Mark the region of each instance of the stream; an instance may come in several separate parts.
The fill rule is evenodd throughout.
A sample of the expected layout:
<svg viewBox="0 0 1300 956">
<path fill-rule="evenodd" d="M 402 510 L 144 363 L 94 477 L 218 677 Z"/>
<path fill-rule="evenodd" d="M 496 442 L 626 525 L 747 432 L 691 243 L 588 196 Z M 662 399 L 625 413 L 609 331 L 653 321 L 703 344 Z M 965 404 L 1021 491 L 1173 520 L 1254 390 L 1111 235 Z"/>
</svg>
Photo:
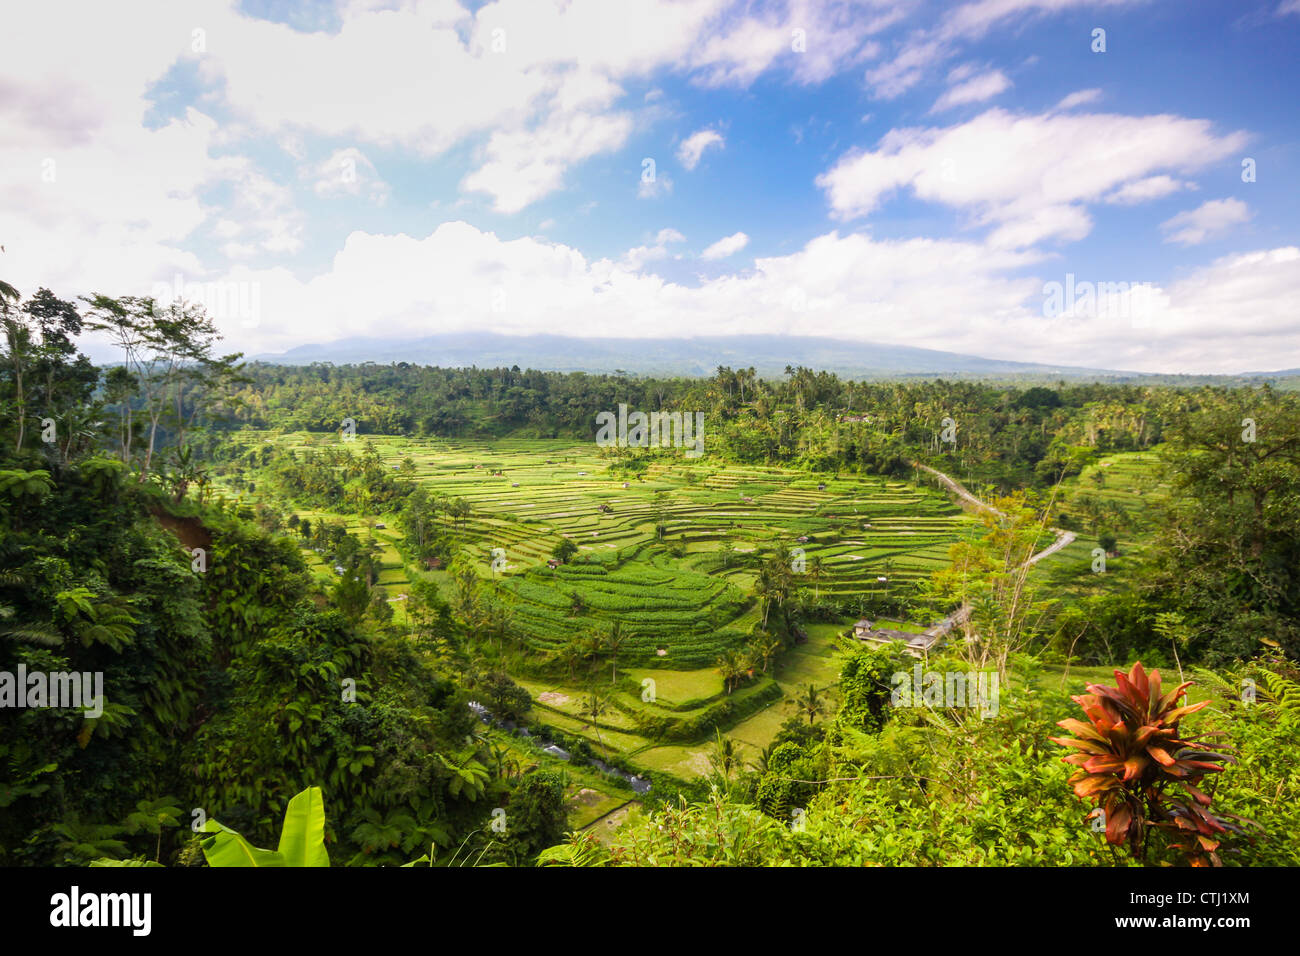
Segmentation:
<svg viewBox="0 0 1300 956">
<path fill-rule="evenodd" d="M 517 737 L 537 741 L 527 728 L 520 727 L 512 721 L 505 721 L 497 719 L 488 708 L 476 701 L 471 701 L 468 706 L 483 723 L 508 732 Z M 592 757 L 589 763 L 605 775 L 619 778 L 628 783 L 637 794 L 644 794 L 650 791 L 652 782 L 638 775 L 633 775 L 619 768 L 611 766 L 598 758 Z M 553 743 L 540 744 L 542 750 L 563 761 L 569 761 L 573 758 L 569 752 Z"/>
</svg>

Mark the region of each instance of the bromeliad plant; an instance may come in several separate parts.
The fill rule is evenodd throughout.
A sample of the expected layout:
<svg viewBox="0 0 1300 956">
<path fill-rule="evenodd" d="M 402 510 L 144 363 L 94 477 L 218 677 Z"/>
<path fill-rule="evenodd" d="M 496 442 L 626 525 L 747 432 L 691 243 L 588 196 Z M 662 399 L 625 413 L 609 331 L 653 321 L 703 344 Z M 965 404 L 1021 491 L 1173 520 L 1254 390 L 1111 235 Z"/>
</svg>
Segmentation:
<svg viewBox="0 0 1300 956">
<path fill-rule="evenodd" d="M 1159 670 L 1146 673 L 1138 661 L 1127 675 L 1116 669 L 1117 687 L 1089 685 L 1087 694 L 1072 696 L 1088 716 L 1088 722 L 1070 718 L 1057 723 L 1076 737 L 1050 739 L 1054 742 L 1080 751 L 1062 759 L 1081 768 L 1069 779 L 1078 798 L 1093 801 L 1104 815 L 1106 841 L 1112 845 L 1127 845 L 1136 859 L 1145 861 L 1153 829 L 1165 830 L 1186 841 L 1169 845 L 1184 852 L 1191 866 L 1220 865 L 1218 850 L 1222 833 L 1242 831 L 1242 827 L 1210 811 L 1211 797 L 1196 786 L 1206 774 L 1222 772 L 1224 763 L 1235 762 L 1229 755 L 1205 749 L 1204 741 L 1213 735 L 1186 738 L 1178 728 L 1181 721 L 1210 702 L 1178 706 L 1191 682 L 1185 682 L 1163 694 Z"/>
</svg>

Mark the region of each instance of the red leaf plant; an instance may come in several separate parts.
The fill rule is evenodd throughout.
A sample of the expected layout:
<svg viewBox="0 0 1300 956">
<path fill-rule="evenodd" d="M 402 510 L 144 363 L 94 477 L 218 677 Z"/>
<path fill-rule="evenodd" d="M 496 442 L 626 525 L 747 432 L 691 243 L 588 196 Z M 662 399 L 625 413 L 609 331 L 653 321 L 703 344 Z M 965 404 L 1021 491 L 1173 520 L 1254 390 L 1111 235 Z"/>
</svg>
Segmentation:
<svg viewBox="0 0 1300 956">
<path fill-rule="evenodd" d="M 1057 724 L 1076 736 L 1050 740 L 1080 752 L 1062 758 L 1081 769 L 1069 778 L 1077 797 L 1093 802 L 1104 813 L 1106 841 L 1112 845 L 1126 844 L 1136 859 L 1145 861 L 1153 827 L 1167 831 L 1181 841 L 1169 845 L 1183 852 L 1192 866 L 1219 865 L 1220 835 L 1243 828 L 1208 810 L 1213 799 L 1196 786 L 1207 773 L 1220 773 L 1233 757 L 1206 749 L 1204 741 L 1214 733 L 1197 738 L 1182 736 L 1179 721 L 1208 705 L 1209 700 L 1188 706 L 1176 706 L 1192 682 L 1185 682 L 1163 694 L 1159 670 L 1146 673 L 1138 661 L 1127 675 L 1116 669 L 1117 686 L 1089 685 L 1086 694 L 1073 696 L 1089 720 L 1065 719 Z"/>
</svg>

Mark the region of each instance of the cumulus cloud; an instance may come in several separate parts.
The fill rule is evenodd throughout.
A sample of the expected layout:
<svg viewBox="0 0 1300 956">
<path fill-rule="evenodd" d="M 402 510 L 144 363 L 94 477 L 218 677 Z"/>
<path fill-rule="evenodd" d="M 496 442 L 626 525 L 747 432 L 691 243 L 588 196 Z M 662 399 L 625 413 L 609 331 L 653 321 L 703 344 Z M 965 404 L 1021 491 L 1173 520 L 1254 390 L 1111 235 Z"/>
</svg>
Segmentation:
<svg viewBox="0 0 1300 956">
<path fill-rule="evenodd" d="M 944 128 L 891 129 L 874 150 L 851 151 L 817 179 L 835 216 L 847 220 L 871 214 L 890 194 L 909 188 L 917 197 L 967 211 L 976 225 L 993 225 L 995 244 L 1019 247 L 1053 238 L 1077 241 L 1092 229 L 1085 205 L 1162 169 L 1186 170 L 1203 167 L 1236 151 L 1247 141 L 1244 133 L 1216 134 L 1209 122 L 1168 115 L 1137 117 L 1108 114 L 1067 114 L 1021 115 L 994 108 L 963 124 Z"/>
<path fill-rule="evenodd" d="M 626 140 L 630 117 L 618 106 L 627 85 L 662 69 L 679 73 L 704 86 L 747 86 L 767 70 L 781 70 L 796 83 L 819 83 L 872 52 L 866 37 L 895 21 L 911 4 L 896 8 L 881 0 L 848 0 L 788 0 L 758 7 L 736 0 L 619 0 L 577 0 L 561 4 L 500 0 L 476 8 L 454 2 L 344 5 L 339 30 L 308 32 L 238 14 L 229 4 L 208 0 L 223 11 L 214 15 L 222 42 L 212 42 L 198 64 L 214 95 L 250 128 L 282 134 L 289 129 L 386 147 L 400 146 L 430 158 L 487 135 L 479 166 L 462 180 L 464 189 L 489 193 L 497 212 L 512 213 L 563 187 L 566 170 L 594 156 L 616 151 Z M 803 30 L 809 38 L 801 53 L 794 50 L 793 30 Z"/>
<path fill-rule="evenodd" d="M 594 260 L 571 246 L 536 237 L 508 238 L 463 222 L 445 222 L 426 236 L 353 231 L 326 265 L 285 262 L 303 247 L 308 224 L 294 197 L 384 196 L 388 189 L 368 156 L 467 159 L 461 189 L 486 195 L 496 211 L 510 215 L 573 183 L 575 165 L 623 149 L 647 111 L 673 116 L 669 98 L 639 91 L 666 77 L 704 87 L 742 87 L 770 70 L 785 82 L 812 84 L 852 65 L 879 95 L 897 95 L 943 71 L 970 41 L 1021 16 L 1083 7 L 1083 0 L 975 0 L 947 8 L 932 27 L 903 33 L 885 56 L 886 27 L 918 6 L 874 0 L 709 0 L 540 3 L 516 0 L 470 6 L 452 1 L 350 0 L 336 22 L 268 23 L 244 13 L 236 0 L 132 0 L 126 16 L 118 5 L 81 3 L 71 28 L 64 4 L 26 4 L 14 34 L 58 41 L 11 44 L 0 64 L 0 208 L 5 209 L 5 278 L 27 293 L 39 283 L 67 296 L 89 291 L 147 294 L 158 280 L 222 280 L 256 285 L 263 315 L 259 327 L 225 326 L 232 347 L 255 353 L 383 330 L 394 337 L 440 329 L 553 330 L 616 336 L 764 333 L 819 334 L 1048 362 L 1165 371 L 1220 371 L 1300 365 L 1300 325 L 1291 306 L 1300 292 L 1300 250 L 1289 246 L 1239 253 L 1187 269 L 1156 293 L 1150 321 L 1044 316 L 1042 285 L 1064 270 L 1039 245 L 1088 235 L 1090 203 L 1138 204 L 1194 188 L 1192 174 L 1239 151 L 1247 137 L 1174 115 L 1136 117 L 1078 112 L 1098 97 L 1093 89 L 1070 94 L 1043 116 L 992 109 L 962 124 L 893 130 L 871 148 L 845 153 L 818 180 L 832 215 L 846 222 L 869 215 L 899 192 L 952 208 L 981 230 L 960 239 L 881 239 L 829 231 L 791 254 L 755 259 L 687 285 L 654 272 L 681 256 L 682 233 L 665 228 L 626 252 Z M 1191 244 L 1250 218 L 1244 203 L 1225 198 L 1167 220 L 1167 241 Z M 177 69 L 197 79 L 201 108 L 176 109 L 166 80 Z M 975 70 L 950 71 L 948 96 L 979 103 Z M 702 255 L 720 262 L 746 245 L 741 232 L 708 246 Z M 637 188 L 644 198 L 668 194 L 673 184 L 663 171 Z M 277 179 L 262 158 L 268 145 L 292 172 Z M 356 180 L 335 176 L 351 158 Z M 1130 0 L 1100 0 L 1089 7 L 1116 7 Z"/>
<path fill-rule="evenodd" d="M 682 141 L 677 150 L 677 158 L 681 165 L 688 170 L 694 170 L 698 164 L 704 151 L 711 147 L 722 149 L 725 144 L 724 138 L 717 131 L 710 129 L 701 129 Z"/>
<path fill-rule="evenodd" d="M 715 242 L 707 247 L 701 254 L 701 258 L 707 260 L 716 260 L 726 258 L 746 247 L 750 238 L 743 232 L 737 232 Z"/>
<path fill-rule="evenodd" d="M 623 145 L 631 129 L 631 118 L 625 114 L 599 116 L 583 113 L 573 113 L 562 122 L 552 122 L 531 130 L 492 133 L 485 150 L 486 160 L 481 167 L 464 178 L 462 185 L 465 190 L 486 192 L 492 196 L 494 210 L 508 214 L 517 212 L 561 186 L 565 170 L 574 163 L 600 153 L 612 152 Z"/>
<path fill-rule="evenodd" d="M 1168 234 L 1165 241 L 1189 245 L 1199 244 L 1211 236 L 1225 231 L 1231 227 L 1250 220 L 1250 212 L 1246 202 L 1233 198 L 1207 201 L 1195 209 L 1181 212 L 1160 225 Z"/>
<path fill-rule="evenodd" d="M 203 271 L 198 257 L 180 245 L 211 217 L 205 195 L 224 186 L 238 197 L 244 187 L 266 196 L 267 184 L 248 160 L 229 150 L 214 158 L 219 129 L 209 114 L 193 108 L 142 125 L 151 105 L 145 92 L 177 59 L 187 57 L 195 13 L 158 1 L 141 5 L 139 22 L 123 31 L 121 10 L 88 3 L 71 19 L 66 8 L 53 4 L 34 4 L 5 13 L 10 36 L 24 36 L 24 42 L 9 42 L 0 63 L 0 206 L 5 212 L 5 279 L 28 293 L 39 283 L 69 294 L 114 289 L 125 277 L 170 278 L 177 270 L 192 275 Z M 248 226 L 254 243 L 292 232 L 291 211 L 284 204 Z"/>
<path fill-rule="evenodd" d="M 657 233 L 652 244 L 639 246 L 629 250 L 624 256 L 622 262 L 628 269 L 639 270 L 646 264 L 651 262 L 669 257 L 668 244 L 685 242 L 685 237 L 675 229 L 669 228 L 664 228 Z"/>
<path fill-rule="evenodd" d="M 1291 305 L 1300 294 L 1300 248 L 1284 247 L 1225 256 L 1151 292 L 1149 314 L 1047 315 L 1044 282 L 1064 280 L 1065 267 L 1036 252 L 1001 249 L 986 242 L 923 239 L 882 240 L 830 232 L 788 255 L 755 259 L 751 267 L 686 285 L 666 280 L 635 260 L 589 259 L 572 247 L 531 237 L 507 240 L 463 222 L 447 222 L 422 240 L 403 235 L 352 234 L 328 271 L 303 282 L 282 269 L 240 273 L 244 280 L 260 282 L 263 321 L 257 330 L 230 329 L 233 346 L 255 353 L 383 330 L 394 338 L 444 330 L 490 330 L 512 334 L 554 331 L 557 316 L 563 316 L 566 334 L 618 337 L 754 334 L 820 335 L 988 355 L 996 342 L 995 357 L 1053 364 L 1170 372 L 1230 372 L 1300 366 L 1300 320 Z M 1134 276 L 1078 276 L 1082 280 L 1144 280 Z"/>
</svg>

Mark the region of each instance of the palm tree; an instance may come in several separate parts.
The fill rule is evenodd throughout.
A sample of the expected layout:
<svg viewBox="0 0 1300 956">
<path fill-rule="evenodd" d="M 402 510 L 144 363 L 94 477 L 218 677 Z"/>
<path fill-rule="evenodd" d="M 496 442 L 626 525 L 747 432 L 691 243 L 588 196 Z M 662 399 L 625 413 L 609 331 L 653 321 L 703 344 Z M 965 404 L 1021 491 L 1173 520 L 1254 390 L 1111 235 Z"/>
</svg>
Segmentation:
<svg viewBox="0 0 1300 956">
<path fill-rule="evenodd" d="M 755 591 L 763 602 L 764 610 L 762 625 L 766 629 L 770 612 L 773 606 L 780 608 L 788 631 L 790 621 L 786 604 L 793 586 L 793 573 L 787 561 L 782 557 L 782 552 L 778 550 L 769 557 L 760 568 L 758 580 L 755 585 Z"/>
<path fill-rule="evenodd" d="M 809 561 L 808 568 L 808 574 L 814 583 L 814 601 L 818 600 L 819 596 L 819 589 L 816 583 L 826 575 L 821 556 L 815 556 Z"/>
<path fill-rule="evenodd" d="M 570 681 L 574 680 L 574 671 L 577 664 L 583 657 L 583 651 L 577 636 L 573 636 L 559 651 L 559 657 L 566 666 Z"/>
<path fill-rule="evenodd" d="M 750 645 L 755 659 L 761 663 L 763 673 L 766 674 L 770 665 L 781 646 L 779 641 L 771 634 L 765 632 L 758 635 Z"/>
<path fill-rule="evenodd" d="M 591 725 L 597 736 L 600 746 L 604 746 L 597 721 L 599 717 L 607 711 L 608 707 L 605 701 L 599 694 L 594 686 L 584 701 L 582 713 L 584 717 L 590 718 Z"/>
<path fill-rule="evenodd" d="M 773 743 L 762 749 L 754 762 L 750 764 L 751 769 L 761 774 L 767 773 L 769 760 L 773 752 L 779 744 Z"/>
<path fill-rule="evenodd" d="M 739 681 L 740 677 L 744 670 L 744 663 L 735 650 L 727 650 L 717 658 L 716 664 L 719 672 L 723 678 L 726 693 L 730 694 Z"/>
<path fill-rule="evenodd" d="M 612 674 L 611 683 L 616 685 L 617 679 L 616 670 L 618 653 L 626 639 L 626 635 L 623 633 L 620 622 L 616 621 L 611 624 L 610 632 L 605 639 L 605 649 L 610 654 L 612 665 Z"/>
<path fill-rule="evenodd" d="M 793 703 L 797 712 L 807 717 L 810 726 L 814 725 L 816 717 L 826 713 L 826 703 L 821 692 L 816 689 L 811 681 L 807 686 L 807 690 L 796 697 Z"/>
</svg>

